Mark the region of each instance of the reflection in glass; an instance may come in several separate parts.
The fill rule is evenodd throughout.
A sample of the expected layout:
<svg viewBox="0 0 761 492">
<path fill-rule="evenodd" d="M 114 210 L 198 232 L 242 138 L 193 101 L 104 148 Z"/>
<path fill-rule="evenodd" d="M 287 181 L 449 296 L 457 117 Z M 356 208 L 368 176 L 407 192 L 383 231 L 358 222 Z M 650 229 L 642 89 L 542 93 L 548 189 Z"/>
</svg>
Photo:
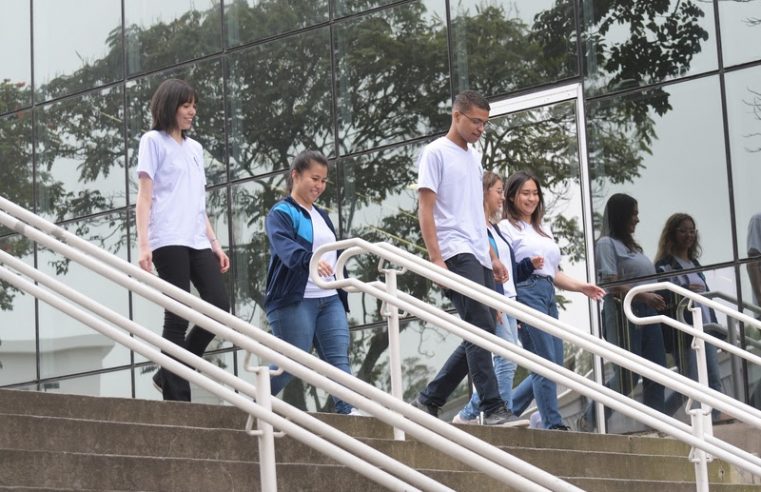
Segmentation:
<svg viewBox="0 0 761 492">
<path fill-rule="evenodd" d="M 0 326 L 4 327 L 0 332 L 0 387 L 7 385 L 29 381 L 37 379 L 36 329 L 35 324 L 35 298 L 23 292 L 8 284 L 0 282 Z M 34 262 L 33 252 L 31 243 L 22 236 L 16 235 L 0 239 L 0 249 L 32 266 Z"/>
<path fill-rule="evenodd" d="M 335 3 L 336 16 L 343 16 L 351 14 L 358 13 L 393 3 L 397 0 L 336 0 Z"/>
<path fill-rule="evenodd" d="M 3 61 L 0 67 L 0 114 L 12 111 L 31 105 L 31 46 L 30 23 L 30 3 L 26 0 L 10 0 L 3 2 L 3 14 L 0 18 L 0 57 Z"/>
<path fill-rule="evenodd" d="M 37 0 L 33 2 L 34 28 L 34 67 L 36 90 L 40 100 L 46 100 L 79 91 L 100 86 L 119 79 L 123 76 L 123 59 L 121 17 L 121 2 L 117 0 Z"/>
<path fill-rule="evenodd" d="M 725 67 L 761 59 L 761 45 L 759 41 L 761 34 L 761 3 L 752 1 L 718 1 L 723 61 Z"/>
<path fill-rule="evenodd" d="M 38 213 L 47 218 L 57 221 L 84 216 L 126 205 L 126 193 L 124 181 L 123 104 L 122 89 L 117 87 L 84 95 L 38 108 L 37 129 L 37 145 Z"/>
<path fill-rule="evenodd" d="M 759 155 L 761 155 L 761 83 L 759 79 L 761 68 L 756 67 L 728 73 L 725 77 L 728 122 L 731 154 L 738 251 L 739 258 L 749 258 L 752 245 L 761 241 L 761 233 L 756 226 L 761 225 L 752 218 L 761 212 L 761 204 L 758 200 L 758 185 L 761 181 L 761 169 L 758 164 Z"/>
<path fill-rule="evenodd" d="M 718 77 L 710 77 L 661 88 L 652 89 L 626 96 L 590 102 L 588 107 L 589 163 L 592 179 L 593 210 L 597 238 L 604 205 L 609 196 L 617 192 L 626 193 L 637 199 L 640 218 L 646 218 L 637 228 L 637 239 L 647 257 L 654 258 L 661 230 L 668 216 L 676 212 L 690 213 L 697 223 L 711 227 L 711 233 L 704 236 L 702 263 L 707 264 L 732 260 L 732 248 L 729 207 L 726 197 L 727 181 Z"/>
<path fill-rule="evenodd" d="M 158 2 L 147 0 L 125 0 L 125 16 L 128 75 L 158 69 L 217 52 L 221 50 L 221 0 L 165 0 Z"/>
<path fill-rule="evenodd" d="M 151 128 L 150 99 L 158 86 L 164 79 L 177 78 L 187 81 L 196 91 L 198 95 L 196 118 L 188 135 L 199 142 L 204 148 L 207 187 L 226 182 L 227 174 L 225 159 L 225 129 L 224 120 L 223 65 L 221 60 L 211 60 L 177 68 L 135 80 L 127 83 L 127 94 L 129 118 L 128 125 L 128 156 L 129 170 L 128 174 L 130 203 L 135 203 L 137 192 L 137 179 L 135 172 L 137 165 L 137 153 L 141 136 Z"/>
<path fill-rule="evenodd" d="M 129 364 L 129 350 L 91 328 L 46 304 L 40 303 L 39 309 L 40 365 L 42 378 L 59 376 Z M 38 256 L 38 269 L 45 274 L 54 276 L 69 287 L 124 316 L 128 316 L 128 290 L 83 266 L 47 249 L 40 249 Z M 66 229 L 94 245 L 126 260 L 126 214 L 112 214 L 97 217 L 84 221 L 66 224 Z"/>
<path fill-rule="evenodd" d="M 286 195 L 285 173 L 258 180 L 250 181 L 233 186 L 232 191 L 232 244 L 229 254 L 235 270 L 235 312 L 238 317 L 255 326 L 264 328 L 268 326 L 265 314 L 263 309 L 268 265 L 270 256 L 268 240 L 265 231 L 265 218 L 270 209 L 278 200 Z M 327 189 L 320 198 L 318 205 L 329 212 L 334 225 L 338 223 L 335 202 L 336 191 L 335 180 L 335 168 L 331 166 L 329 172 L 329 183 Z"/>
<path fill-rule="evenodd" d="M 306 148 L 318 150 L 329 156 L 334 152 L 330 66 L 330 35 L 328 27 L 281 39 L 232 54 L 229 60 L 230 77 L 228 81 L 229 107 L 231 178 L 241 178 L 286 169 L 295 155 Z"/>
<path fill-rule="evenodd" d="M 2 158 L 2 168 L 3 178 L 0 182 L 0 196 L 30 210 L 34 209 L 33 156 L 33 141 L 32 110 L 15 112 L 0 118 L 0 146 Z M 0 226 L 0 237 L 10 232 L 5 226 Z M 37 176 L 38 183 L 45 178 Z M 47 186 L 46 182 L 41 186 Z"/>
<path fill-rule="evenodd" d="M 448 128 L 450 92 L 448 75 L 446 14 L 443 0 L 426 0 L 401 5 L 335 24 L 335 47 L 337 58 L 336 78 L 338 95 L 337 112 L 341 155 L 402 141 Z"/>
<path fill-rule="evenodd" d="M 42 382 L 39 390 L 52 393 L 69 394 L 102 397 L 127 398 L 132 398 L 132 388 L 131 371 L 126 369 L 81 377 Z"/>
<path fill-rule="evenodd" d="M 341 191 L 341 229 L 345 237 L 359 237 L 371 242 L 385 241 L 423 257 L 428 257 L 420 235 L 417 214 L 417 193 L 413 187 L 418 175 L 414 157 L 423 144 L 414 144 L 340 160 L 342 182 Z M 451 307 L 439 288 L 411 271 L 398 276 L 399 288 L 415 297 L 442 307 Z M 349 320 L 351 326 L 381 321 L 379 300 L 362 293 L 349 293 Z M 366 281 L 378 280 L 380 276 L 377 258 L 371 255 L 359 255 L 347 264 L 350 276 Z"/>
<path fill-rule="evenodd" d="M 452 22 L 453 53 L 453 72 L 455 92 L 466 89 L 477 90 L 486 95 L 492 96 L 573 76 L 578 74 L 574 4 L 570 1 L 535 0 L 490 2 L 486 7 L 482 1 L 466 0 L 450 5 Z"/>
<path fill-rule="evenodd" d="M 227 46 L 231 47 L 269 37 L 275 35 L 328 21 L 328 0 L 234 0 L 225 4 L 225 22 L 227 30 Z"/>
<path fill-rule="evenodd" d="M 592 92 L 610 92 L 645 85 L 717 69 L 714 16 L 712 3 L 698 0 L 675 0 L 655 2 L 613 2 L 601 0 L 582 0 L 583 40 L 586 45 L 585 65 L 586 81 L 585 87 Z"/>
<path fill-rule="evenodd" d="M 761 321 L 761 260 L 756 260 L 740 266 L 743 304 L 742 312 Z M 735 327 L 738 331 L 738 337 L 742 338 L 741 343 L 746 349 L 757 356 L 761 356 L 761 330 L 748 324 L 732 323 L 729 328 Z M 753 364 L 748 364 L 748 402 L 757 408 L 761 408 L 761 368 Z M 737 391 L 742 394 L 742 384 L 738 384 Z M 743 367 L 738 362 L 737 367 Z"/>
</svg>

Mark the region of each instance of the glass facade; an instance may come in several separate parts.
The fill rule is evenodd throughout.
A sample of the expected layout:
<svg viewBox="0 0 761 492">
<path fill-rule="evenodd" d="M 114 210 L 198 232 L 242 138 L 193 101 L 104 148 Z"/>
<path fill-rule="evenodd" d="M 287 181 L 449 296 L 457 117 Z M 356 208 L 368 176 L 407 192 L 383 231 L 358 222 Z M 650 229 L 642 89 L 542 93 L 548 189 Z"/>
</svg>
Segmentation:
<svg viewBox="0 0 761 492">
<path fill-rule="evenodd" d="M 140 136 L 150 127 L 149 98 L 159 83 L 170 76 L 188 80 L 199 92 L 198 115 L 191 135 L 205 147 L 209 216 L 233 263 L 226 280 L 235 316 L 266 329 L 262 307 L 268 255 L 263 223 L 268 209 L 283 193 L 285 171 L 294 155 L 307 148 L 321 149 L 331 160 L 329 189 L 321 199 L 342 236 L 388 241 L 421 256 L 425 253 L 416 219 L 415 157 L 424 145 L 448 130 L 452 96 L 464 88 L 477 89 L 495 103 L 535 95 L 568 83 L 583 87 L 583 105 L 569 99 L 498 114 L 481 144 L 485 167 L 505 175 L 525 167 L 538 175 L 548 195 L 548 219 L 564 252 L 563 269 L 580 279 L 597 273 L 594 257 L 605 205 L 612 194 L 625 193 L 637 199 L 640 219 L 634 236 L 646 257 L 655 262 L 663 226 L 674 212 L 692 215 L 703 248 L 697 271 L 722 301 L 760 317 L 761 270 L 752 219 L 761 211 L 755 188 L 761 179 L 757 162 L 761 149 L 761 9 L 755 1 L 449 0 L 167 0 L 5 0 L 0 21 L 0 194 L 131 262 L 136 254 L 134 218 L 136 152 Z M 0 295 L 0 386 L 89 394 L 160 398 L 150 385 L 154 367 L 143 358 L 5 285 Z M 153 330 L 161 332 L 162 311 L 141 298 L 64 260 L 1 227 L 0 246 Z M 387 335 L 377 299 L 350 293 L 353 371 L 381 389 L 388 386 Z M 409 397 L 436 372 L 457 342 L 451 335 L 411 318 L 403 323 L 404 386 Z M 761 407 L 760 374 L 719 353 L 724 391 Z M 560 291 L 561 319 L 596 334 L 606 315 L 579 295 Z M 436 305 L 452 308 L 438 287 L 407 273 L 399 278 L 401 288 Z M 214 342 L 207 357 L 226 370 L 243 375 L 243 354 L 227 343 Z M 325 395 L 296 381 L 286 389 L 286 399 L 312 410 L 330 405 Z M 740 343 L 758 348 L 759 333 L 719 317 L 717 324 L 736 332 Z M 362 256 L 349 264 L 352 276 L 377 279 L 377 260 Z M 592 368 L 591 357 L 567 346 L 565 364 L 586 375 Z M 608 289 L 661 276 L 600 278 Z M 563 396 L 563 411 L 568 418 L 581 412 L 582 402 Z"/>
</svg>

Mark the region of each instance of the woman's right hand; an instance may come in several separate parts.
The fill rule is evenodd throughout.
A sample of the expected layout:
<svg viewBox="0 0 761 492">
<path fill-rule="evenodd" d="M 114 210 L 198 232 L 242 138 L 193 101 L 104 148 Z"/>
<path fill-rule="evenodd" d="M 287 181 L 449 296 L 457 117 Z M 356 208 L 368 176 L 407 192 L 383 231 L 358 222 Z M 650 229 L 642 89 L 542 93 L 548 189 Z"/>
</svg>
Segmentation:
<svg viewBox="0 0 761 492">
<path fill-rule="evenodd" d="M 643 302 L 650 307 L 658 311 L 663 311 L 666 307 L 666 303 L 663 297 L 657 293 L 651 292 L 645 292 L 638 295 L 637 298 L 642 302 Z"/>
<path fill-rule="evenodd" d="M 147 272 L 152 273 L 153 269 L 152 256 L 152 251 L 147 247 L 139 247 L 139 260 L 138 262 L 140 267 Z"/>
</svg>

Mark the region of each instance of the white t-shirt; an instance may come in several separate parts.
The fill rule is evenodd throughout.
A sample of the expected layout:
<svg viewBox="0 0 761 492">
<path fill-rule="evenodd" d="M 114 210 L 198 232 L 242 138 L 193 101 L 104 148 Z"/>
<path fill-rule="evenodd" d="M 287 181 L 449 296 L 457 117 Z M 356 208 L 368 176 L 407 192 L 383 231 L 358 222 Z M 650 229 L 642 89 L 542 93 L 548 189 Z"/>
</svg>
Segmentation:
<svg viewBox="0 0 761 492">
<path fill-rule="evenodd" d="M 195 140 L 186 137 L 180 144 L 165 132 L 152 130 L 143 135 L 140 140 L 138 155 L 137 177 L 144 174 L 153 180 L 152 200 L 148 228 L 148 237 L 151 251 L 166 245 L 185 246 L 195 249 L 206 249 L 211 247 L 206 231 L 205 187 L 206 183 L 202 146 Z"/>
<path fill-rule="evenodd" d="M 651 275 L 656 273 L 653 262 L 646 256 L 642 252 L 631 250 L 619 240 L 606 236 L 599 238 L 595 249 L 596 259 L 596 264 L 598 272 L 598 280 L 603 281 L 608 277 L 614 277 L 618 280 L 628 279 Z M 652 281 L 635 283 L 634 285 L 638 285 L 644 283 L 651 283 Z"/>
<path fill-rule="evenodd" d="M 514 225 L 508 219 L 503 219 L 498 225 L 502 233 L 512 246 L 516 262 L 520 262 L 525 258 L 530 258 L 534 256 L 542 256 L 544 260 L 542 268 L 534 270 L 533 274 L 554 278 L 558 270 L 561 258 L 560 248 L 555 241 L 549 227 L 542 224 L 541 228 L 549 237 L 544 236 L 538 233 L 531 224 L 521 221 Z"/>
<path fill-rule="evenodd" d="M 312 252 L 316 251 L 322 245 L 335 242 L 336 238 L 320 213 L 313 207 L 309 211 L 312 223 L 313 231 L 313 239 Z M 312 281 L 310 276 L 306 284 L 304 298 L 319 298 L 337 295 L 337 291 L 334 289 L 327 290 L 319 287 Z M 322 256 L 322 259 L 327 262 L 334 268 L 337 260 L 337 251 L 333 250 Z"/>
<path fill-rule="evenodd" d="M 513 275 L 513 271 L 511 267 L 512 259 L 509 245 L 496 231 L 490 223 L 487 227 L 491 232 L 493 238 L 496 245 L 496 252 L 501 262 L 505 267 L 509 274 L 509 279 L 505 282 L 503 284 L 504 295 L 513 299 L 517 294 Z M 502 231 L 500 228 L 500 234 Z"/>
<path fill-rule="evenodd" d="M 481 155 L 470 146 L 466 151 L 446 137 L 441 137 L 425 147 L 418 158 L 418 177 L 417 190 L 429 189 L 437 194 L 433 212 L 437 238 L 443 259 L 446 260 L 458 254 L 465 253 L 472 253 L 484 267 L 492 269 L 487 232 L 483 212 L 483 195 Z"/>
</svg>

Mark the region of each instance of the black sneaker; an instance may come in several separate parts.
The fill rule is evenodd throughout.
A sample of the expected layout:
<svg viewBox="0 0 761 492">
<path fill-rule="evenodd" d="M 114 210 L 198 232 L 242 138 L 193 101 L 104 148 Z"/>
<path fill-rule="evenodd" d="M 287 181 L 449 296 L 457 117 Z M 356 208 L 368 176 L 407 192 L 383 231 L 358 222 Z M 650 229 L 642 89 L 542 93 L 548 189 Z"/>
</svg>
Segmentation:
<svg viewBox="0 0 761 492">
<path fill-rule="evenodd" d="M 159 368 L 155 373 L 152 378 L 154 388 L 158 391 L 158 392 L 163 394 L 163 368 Z"/>
<path fill-rule="evenodd" d="M 422 410 L 435 417 L 438 417 L 439 408 L 433 405 L 426 404 L 421 401 L 419 396 L 416 396 L 409 404 L 416 408 Z"/>
<path fill-rule="evenodd" d="M 562 424 L 559 424 L 549 427 L 549 430 L 555 430 L 566 431 L 570 431 L 570 428 L 567 426 Z"/>
<path fill-rule="evenodd" d="M 488 415 L 483 417 L 482 422 L 483 425 L 501 426 L 505 427 L 522 426 L 526 426 L 530 423 L 527 419 L 522 419 L 514 414 L 509 410 L 501 406 L 500 408 Z"/>
</svg>

